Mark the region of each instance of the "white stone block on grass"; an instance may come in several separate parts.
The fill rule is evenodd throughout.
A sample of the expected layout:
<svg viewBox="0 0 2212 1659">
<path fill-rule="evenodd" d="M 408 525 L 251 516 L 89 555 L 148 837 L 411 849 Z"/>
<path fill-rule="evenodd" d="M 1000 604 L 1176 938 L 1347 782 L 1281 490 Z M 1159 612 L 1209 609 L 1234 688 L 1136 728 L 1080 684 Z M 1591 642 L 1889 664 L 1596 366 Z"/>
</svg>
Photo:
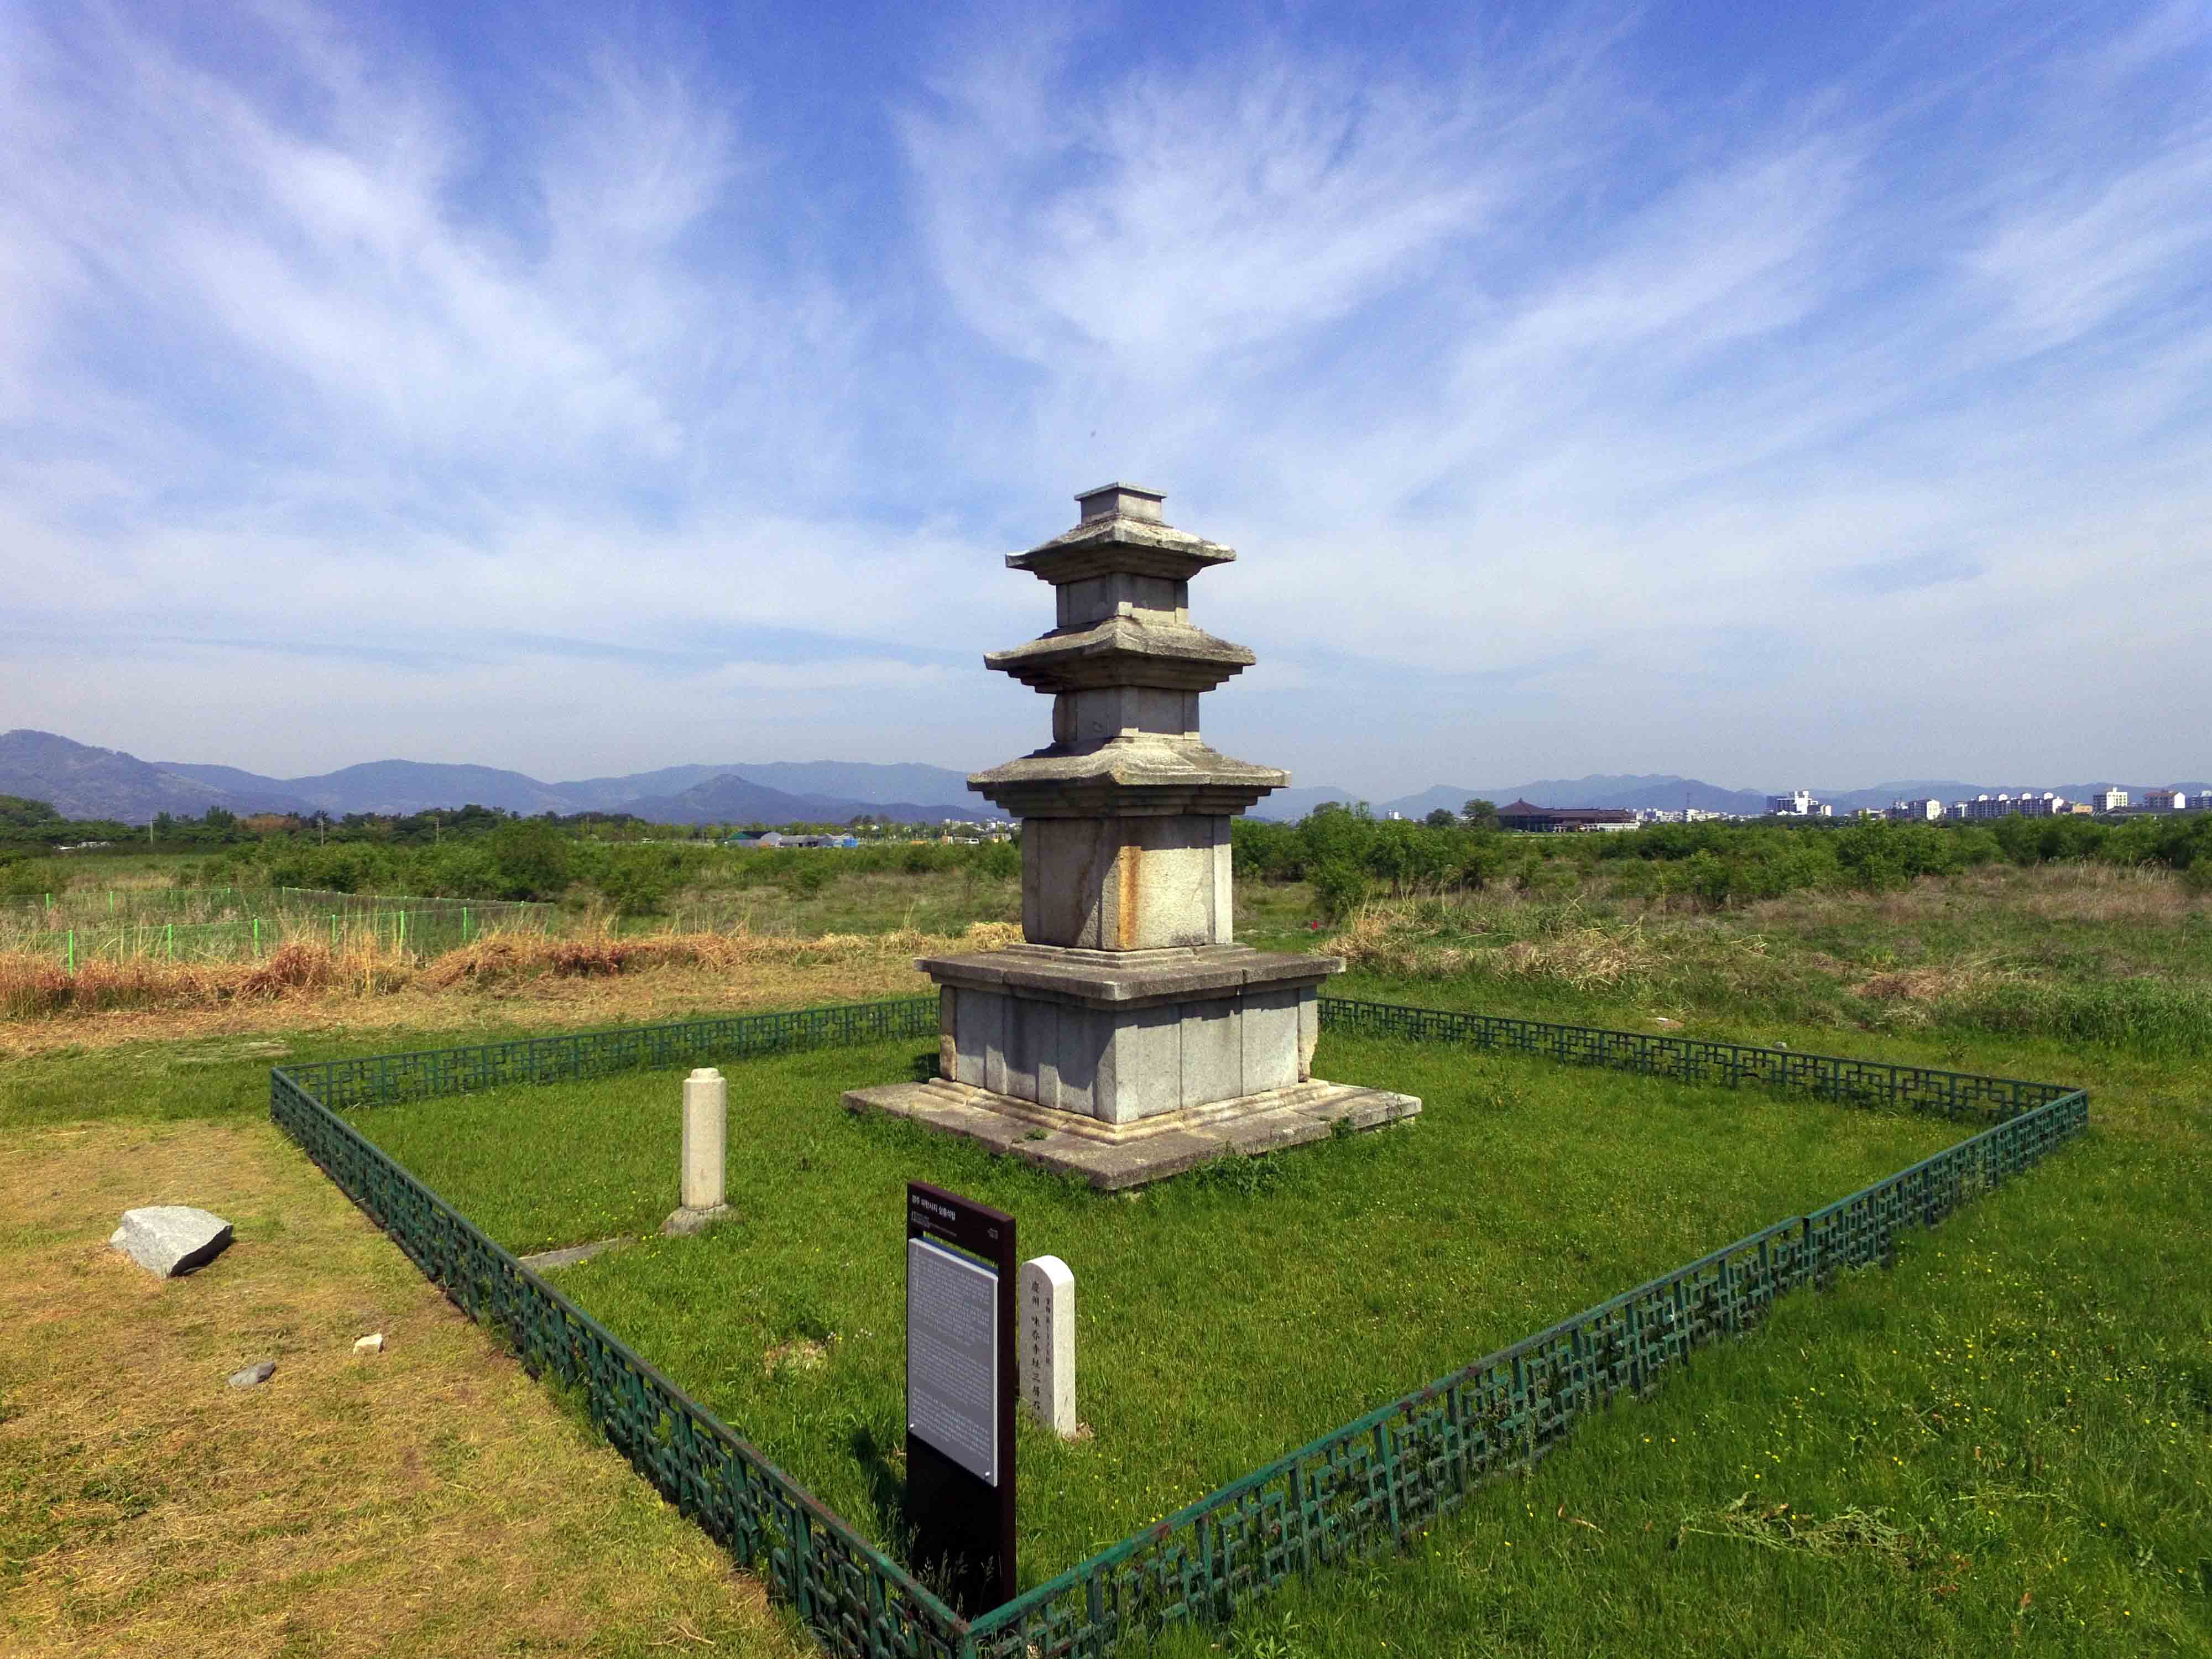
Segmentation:
<svg viewBox="0 0 2212 1659">
<path fill-rule="evenodd" d="M 1061 1438 L 1073 1438 L 1079 1431 L 1075 1392 L 1075 1357 L 1074 1277 L 1065 1261 L 1048 1255 L 1024 1263 L 1018 1281 L 1019 1375 L 1023 1398 L 1037 1418 Z"/>
<path fill-rule="evenodd" d="M 695 1068 L 684 1085 L 684 1111 L 682 1202 L 685 1208 L 699 1211 L 716 1210 L 725 1203 L 726 1134 L 726 1081 L 716 1068 Z"/>
<path fill-rule="evenodd" d="M 683 1085 L 683 1117 L 679 1208 L 665 1220 L 662 1231 L 668 1237 L 695 1235 L 726 1216 L 726 1082 L 717 1068 L 696 1068 Z"/>
<path fill-rule="evenodd" d="M 233 1239 L 233 1224 L 204 1209 L 185 1206 L 158 1206 L 126 1210 L 117 1231 L 111 1237 L 110 1244 L 159 1277 L 173 1277 L 187 1273 L 211 1261 Z"/>
</svg>

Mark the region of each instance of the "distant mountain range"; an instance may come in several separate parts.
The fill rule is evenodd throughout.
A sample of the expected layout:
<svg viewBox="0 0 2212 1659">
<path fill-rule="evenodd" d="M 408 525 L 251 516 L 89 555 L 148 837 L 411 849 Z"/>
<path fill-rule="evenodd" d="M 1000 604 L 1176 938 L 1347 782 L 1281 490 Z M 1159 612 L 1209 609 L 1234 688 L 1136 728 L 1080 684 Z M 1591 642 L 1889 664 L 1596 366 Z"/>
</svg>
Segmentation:
<svg viewBox="0 0 2212 1659">
<path fill-rule="evenodd" d="M 623 812 L 660 823 L 844 822 L 865 813 L 914 823 L 987 817 L 998 811 L 968 789 L 963 773 L 918 763 L 881 764 L 827 761 L 682 765 L 631 775 L 550 783 L 501 769 L 392 760 L 363 763 L 325 774 L 279 780 L 215 763 L 146 761 L 46 732 L 17 729 L 0 735 L 0 793 L 48 801 L 65 817 L 143 823 L 160 812 L 197 817 L 213 805 L 240 812 L 406 813 L 478 805 L 522 813 Z M 1376 813 L 1418 818 L 1439 807 L 1458 812 L 1471 798 L 1503 805 L 1521 799 L 1537 805 L 1702 810 L 1754 816 L 1765 810 L 1765 792 L 1728 789 L 1673 775 L 1596 775 L 1499 786 L 1443 786 L 1370 804 Z M 1843 812 L 1911 798 L 1966 799 L 1984 793 L 2047 788 L 2080 800 L 2104 784 L 1982 784 L 1917 780 L 1811 793 Z M 1253 817 L 1293 822 L 1324 801 L 1351 803 L 1361 798 L 1344 788 L 1320 787 L 1280 790 L 1253 808 Z M 2173 781 L 2194 793 L 2208 786 Z M 2142 785 L 2120 783 L 2139 799 Z"/>
<path fill-rule="evenodd" d="M 196 817 L 215 805 L 240 813 L 407 813 L 477 805 L 521 813 L 625 812 L 658 823 L 842 823 L 865 813 L 917 823 L 989 817 L 995 810 L 968 790 L 964 774 L 927 765 L 823 762 L 684 765 L 622 777 L 547 783 L 517 772 L 489 768 L 392 760 L 363 763 L 323 775 L 276 779 L 222 765 L 141 760 L 121 751 L 95 748 L 51 733 L 17 729 L 0 735 L 0 793 L 48 801 L 65 817 L 145 823 L 158 813 Z"/>
</svg>

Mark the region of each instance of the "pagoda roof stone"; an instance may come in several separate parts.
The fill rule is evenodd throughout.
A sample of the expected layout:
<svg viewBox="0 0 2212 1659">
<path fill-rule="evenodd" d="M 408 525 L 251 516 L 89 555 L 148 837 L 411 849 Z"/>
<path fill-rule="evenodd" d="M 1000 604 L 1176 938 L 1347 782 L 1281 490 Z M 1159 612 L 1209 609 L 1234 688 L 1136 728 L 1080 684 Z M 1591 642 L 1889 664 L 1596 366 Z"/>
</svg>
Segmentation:
<svg viewBox="0 0 2212 1659">
<path fill-rule="evenodd" d="M 1117 483 L 1079 495 L 1084 516 L 1075 527 L 1025 552 L 1006 556 L 1008 568 L 1027 571 L 1055 586 L 1114 574 L 1129 574 L 1183 581 L 1202 570 L 1235 560 L 1234 550 L 1167 525 L 1160 516 L 1161 494 Z"/>
<path fill-rule="evenodd" d="M 1055 692 L 1119 686 L 1139 686 L 1201 692 L 1212 690 L 1257 660 L 1254 652 L 1188 624 L 1135 613 L 1109 617 L 1088 626 L 1054 631 L 1018 647 L 984 654 L 985 665 L 1040 691 Z"/>
<path fill-rule="evenodd" d="M 1194 740 L 1122 736 L 1085 750 L 1055 744 L 969 778 L 970 787 L 1019 817 L 1231 816 L 1243 811 L 1261 797 L 1289 785 L 1289 773 L 1229 757 Z"/>
</svg>

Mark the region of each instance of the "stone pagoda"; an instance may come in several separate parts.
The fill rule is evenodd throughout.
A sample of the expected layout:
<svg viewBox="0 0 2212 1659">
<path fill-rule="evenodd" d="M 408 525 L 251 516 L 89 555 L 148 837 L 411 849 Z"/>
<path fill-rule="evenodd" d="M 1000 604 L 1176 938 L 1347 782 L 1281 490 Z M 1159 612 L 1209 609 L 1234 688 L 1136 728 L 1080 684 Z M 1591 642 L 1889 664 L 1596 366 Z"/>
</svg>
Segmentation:
<svg viewBox="0 0 2212 1659">
<path fill-rule="evenodd" d="M 1340 958 L 1258 951 L 1234 943 L 1231 818 L 1290 781 L 1287 773 L 1224 757 L 1200 739 L 1199 697 L 1256 661 L 1251 651 L 1204 632 L 1188 620 L 1188 580 L 1236 554 L 1164 522 L 1159 493 L 1115 483 L 1082 495 L 1077 526 L 1006 562 L 1052 585 L 1057 626 L 1030 643 L 985 655 L 986 665 L 1053 697 L 1051 744 L 970 779 L 971 787 L 1022 820 L 1024 944 L 989 952 L 920 960 L 941 992 L 939 1077 L 848 1094 L 848 1107 L 903 1115 L 1115 1188 L 1160 1179 L 1229 1152 L 1262 1152 L 1328 1135 L 1339 1121 L 1363 1129 L 1419 1113 L 1413 1097 L 1313 1079 L 1319 984 L 1344 966 Z"/>
</svg>

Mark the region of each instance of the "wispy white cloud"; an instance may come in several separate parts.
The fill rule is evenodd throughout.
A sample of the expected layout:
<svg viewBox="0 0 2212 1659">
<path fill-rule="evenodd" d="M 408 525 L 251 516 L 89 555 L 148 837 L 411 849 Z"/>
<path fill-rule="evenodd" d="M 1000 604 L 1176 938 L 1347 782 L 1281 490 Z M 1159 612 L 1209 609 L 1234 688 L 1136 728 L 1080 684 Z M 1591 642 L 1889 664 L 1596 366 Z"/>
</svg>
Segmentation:
<svg viewBox="0 0 2212 1659">
<path fill-rule="evenodd" d="M 1480 766 L 1476 781 L 1589 767 L 1895 774 L 1978 743 L 2014 773 L 2130 742 L 2140 665 L 2052 691 L 2055 657 L 2126 653 L 2210 607 L 2212 30 L 2197 5 L 2009 26 L 1902 14 L 1884 45 L 1795 82 L 1753 70 L 1690 109 L 1664 72 L 1698 46 L 1659 14 L 1560 12 L 1534 34 L 1448 11 L 1413 43 L 1245 21 L 1177 38 L 1034 16 L 948 21 L 933 47 L 868 67 L 882 176 L 797 178 L 763 72 L 605 36 L 512 69 L 495 112 L 434 33 L 275 3 L 239 13 L 214 45 L 148 11 L 0 12 L 0 586 L 40 597 L 40 637 L 130 637 L 440 639 L 482 618 L 477 655 L 383 669 L 341 659 L 289 695 L 343 750 L 290 758 L 302 770 L 397 750 L 518 763 L 512 745 L 573 746 L 575 772 L 673 760 L 733 703 L 761 754 L 988 761 L 1042 729 L 1036 701 L 934 656 L 1012 643 L 1043 625 L 1046 596 L 994 556 L 1064 526 L 1067 491 L 1127 471 L 1169 489 L 1170 516 L 1243 547 L 1249 562 L 1200 584 L 1200 618 L 1263 653 L 1221 704 L 1250 751 L 1384 792 Z M 242 763 L 297 738 L 234 651 L 165 653 L 161 673 L 103 643 L 9 678 L 6 720 Z M 1379 714 L 1449 684 L 1485 702 L 1396 732 Z M 2212 693 L 2201 651 L 2164 653 L 2169 696 Z M 173 742 L 133 739 L 131 720 L 168 721 Z"/>
</svg>

